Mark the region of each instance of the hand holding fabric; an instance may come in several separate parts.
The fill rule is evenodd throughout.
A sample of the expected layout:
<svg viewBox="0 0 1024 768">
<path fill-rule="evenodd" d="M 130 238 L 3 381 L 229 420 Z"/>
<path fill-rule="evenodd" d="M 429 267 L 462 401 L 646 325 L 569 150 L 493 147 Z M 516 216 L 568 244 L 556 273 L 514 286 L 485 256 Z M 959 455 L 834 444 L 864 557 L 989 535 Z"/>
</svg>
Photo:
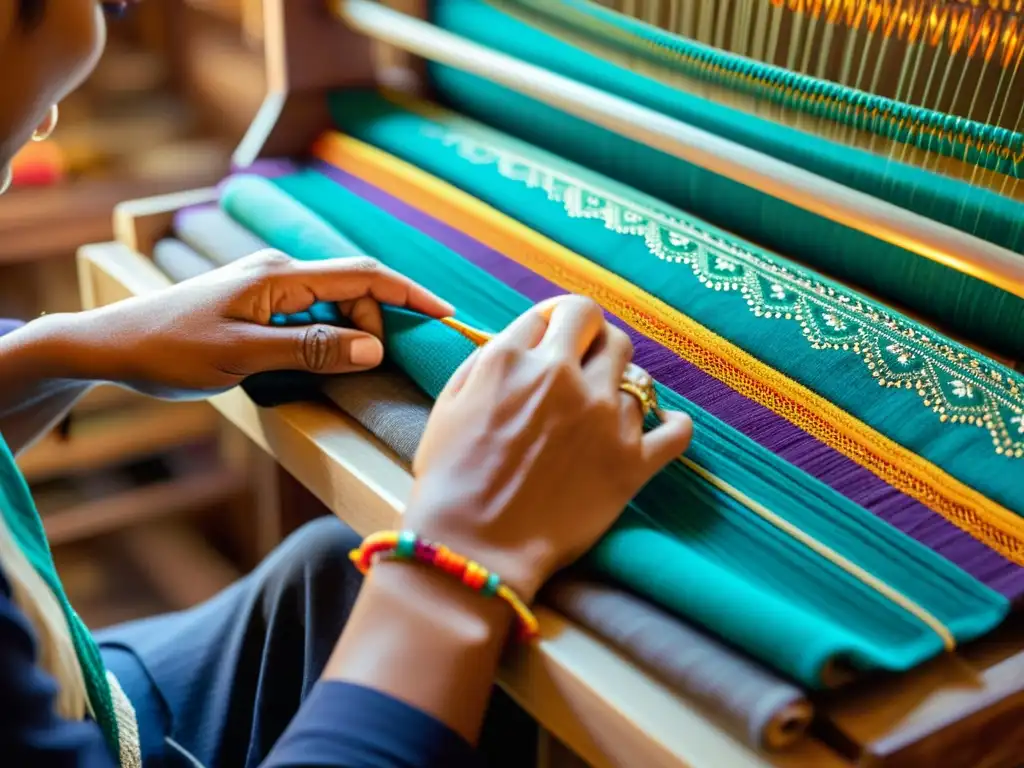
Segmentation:
<svg viewBox="0 0 1024 768">
<path fill-rule="evenodd" d="M 155 294 L 144 295 L 78 315 L 70 323 L 67 353 L 76 360 L 79 377 L 112 380 L 161 398 L 205 395 L 232 387 L 249 375 L 274 370 L 298 370 L 324 374 L 337 374 L 374 368 L 383 360 L 381 303 L 404 307 L 436 318 L 451 315 L 453 308 L 418 285 L 367 257 L 300 262 L 270 249 Z M 270 324 L 274 315 L 304 312 L 317 302 L 335 302 L 354 327 L 350 328 L 321 324 L 280 327 Z"/>
<path fill-rule="evenodd" d="M 618 388 L 633 351 L 628 335 L 606 322 L 598 305 L 581 297 L 564 297 L 536 306 L 471 357 L 454 376 L 436 403 L 413 467 L 417 479 L 404 526 L 437 541 L 499 573 L 527 601 L 554 572 L 582 555 L 612 524 L 629 501 L 654 474 L 688 447 L 693 423 L 684 413 L 664 413 L 661 425 L 645 434 L 638 400 Z"/>
</svg>

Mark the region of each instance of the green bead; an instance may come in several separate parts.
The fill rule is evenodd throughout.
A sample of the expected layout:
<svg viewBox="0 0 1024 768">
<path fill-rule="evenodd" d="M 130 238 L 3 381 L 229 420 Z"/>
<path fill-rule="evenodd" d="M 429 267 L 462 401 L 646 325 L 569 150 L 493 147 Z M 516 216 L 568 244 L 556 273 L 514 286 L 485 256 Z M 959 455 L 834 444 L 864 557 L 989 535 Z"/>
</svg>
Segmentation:
<svg viewBox="0 0 1024 768">
<path fill-rule="evenodd" d="M 489 572 L 486 582 L 479 591 L 479 593 L 487 597 L 492 597 L 496 595 L 501 583 L 501 578 L 497 573 Z"/>
<path fill-rule="evenodd" d="M 403 531 L 399 536 L 395 551 L 395 557 L 402 559 L 411 559 L 414 555 L 416 542 L 418 537 L 414 532 L 408 531 Z"/>
</svg>

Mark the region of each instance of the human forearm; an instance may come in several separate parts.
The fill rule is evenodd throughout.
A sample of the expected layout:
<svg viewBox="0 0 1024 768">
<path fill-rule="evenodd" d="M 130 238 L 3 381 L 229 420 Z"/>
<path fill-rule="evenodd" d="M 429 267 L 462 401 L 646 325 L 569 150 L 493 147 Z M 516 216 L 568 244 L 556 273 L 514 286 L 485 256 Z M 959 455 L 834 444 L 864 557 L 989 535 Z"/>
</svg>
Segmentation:
<svg viewBox="0 0 1024 768">
<path fill-rule="evenodd" d="M 13 452 L 17 454 L 43 435 L 65 416 L 74 404 L 97 381 L 89 375 L 85 362 L 91 355 L 77 344 L 74 328 L 79 315 L 53 315 L 43 317 L 0 337 L 0 431 Z"/>
<path fill-rule="evenodd" d="M 324 673 L 324 680 L 338 680 L 369 688 L 405 702 L 448 726 L 471 743 L 476 741 L 493 684 L 497 665 L 512 619 L 512 612 L 502 601 L 479 596 L 447 575 L 414 564 L 381 562 L 371 570 L 354 611 Z"/>
</svg>

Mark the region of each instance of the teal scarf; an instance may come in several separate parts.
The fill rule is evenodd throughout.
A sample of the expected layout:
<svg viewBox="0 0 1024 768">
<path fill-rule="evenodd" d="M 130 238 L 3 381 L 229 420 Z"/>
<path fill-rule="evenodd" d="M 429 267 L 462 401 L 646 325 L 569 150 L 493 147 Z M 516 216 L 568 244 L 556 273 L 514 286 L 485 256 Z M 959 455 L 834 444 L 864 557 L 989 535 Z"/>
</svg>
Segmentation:
<svg viewBox="0 0 1024 768">
<path fill-rule="evenodd" d="M 64 613 L 85 680 L 86 690 L 96 721 L 102 730 L 112 755 L 120 755 L 119 736 L 111 690 L 107 680 L 105 668 L 97 645 L 88 629 L 71 606 L 56 570 L 42 523 L 25 478 L 21 473 L 7 444 L 0 435 L 0 513 L 18 545 L 36 571 L 55 595 Z"/>
</svg>

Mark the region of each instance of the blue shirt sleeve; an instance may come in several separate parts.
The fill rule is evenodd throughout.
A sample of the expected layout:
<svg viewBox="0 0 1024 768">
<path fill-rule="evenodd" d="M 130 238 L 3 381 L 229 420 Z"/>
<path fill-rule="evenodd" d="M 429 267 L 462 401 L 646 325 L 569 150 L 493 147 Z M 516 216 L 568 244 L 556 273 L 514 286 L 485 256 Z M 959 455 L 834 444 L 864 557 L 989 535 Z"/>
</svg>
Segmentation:
<svg viewBox="0 0 1024 768">
<path fill-rule="evenodd" d="M 93 722 L 69 721 L 59 718 L 54 711 L 57 688 L 55 681 L 37 666 L 37 647 L 34 634 L 26 618 L 12 601 L 9 584 L 0 572 L 0 708 L 0 761 L 5 765 L 47 768 L 116 768 L 98 727 Z"/>
<path fill-rule="evenodd" d="M 481 764 L 474 749 L 463 738 L 435 719 L 412 707 L 374 690 L 339 682 L 321 682 L 316 686 L 264 764 L 264 768 L 475 768 Z"/>
</svg>

